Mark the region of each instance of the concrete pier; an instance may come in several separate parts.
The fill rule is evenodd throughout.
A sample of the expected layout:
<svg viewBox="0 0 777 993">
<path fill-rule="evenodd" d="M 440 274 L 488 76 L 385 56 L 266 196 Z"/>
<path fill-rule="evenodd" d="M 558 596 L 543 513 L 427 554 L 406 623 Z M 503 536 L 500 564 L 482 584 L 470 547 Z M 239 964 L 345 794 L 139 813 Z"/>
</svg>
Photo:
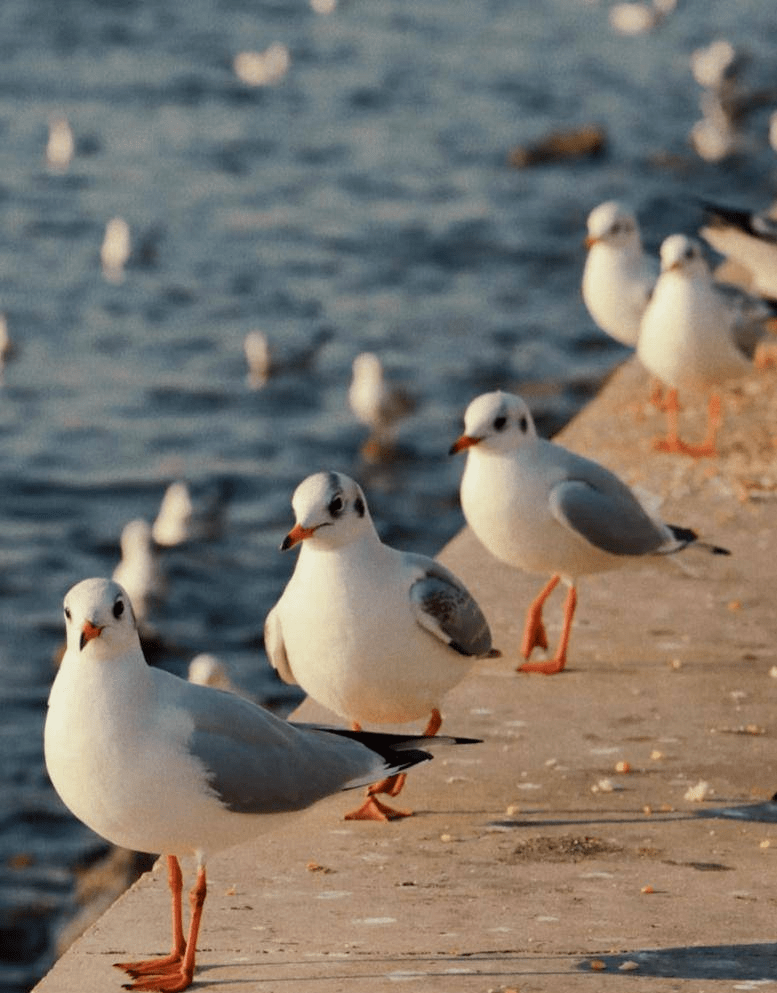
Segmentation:
<svg viewBox="0 0 777 993">
<path fill-rule="evenodd" d="M 503 658 L 482 663 L 445 699 L 443 731 L 482 738 L 482 745 L 452 749 L 412 772 L 400 801 L 416 815 L 390 824 L 342 822 L 358 797 L 342 793 L 296 819 L 289 828 L 212 857 L 194 987 L 304 993 L 382 993 L 403 988 L 431 993 L 551 993 L 630 988 L 639 993 L 754 988 L 759 979 L 777 982 L 777 805 L 768 802 L 777 787 L 777 370 L 756 374 L 725 394 L 720 458 L 697 460 L 654 453 L 650 441 L 663 427 L 663 417 L 647 403 L 648 377 L 630 360 L 560 437 L 562 444 L 598 460 L 660 499 L 662 516 L 732 550 L 730 558 L 685 555 L 693 575 L 664 560 L 582 579 L 567 672 L 551 677 L 515 673 L 525 610 L 544 579 L 512 571 L 492 560 L 465 528 L 439 555 L 469 586 L 488 615 Z M 111 907 L 62 957 L 36 989 L 39 993 L 85 993 L 119 990 L 124 979 L 112 962 L 166 953 L 170 939 L 165 866 L 157 865 Z M 691 440 L 702 435 L 705 399 L 699 398 L 682 414 Z M 559 633 L 561 590 L 545 609 L 551 643 Z M 325 720 L 329 716 L 307 701 L 294 717 Z"/>
</svg>

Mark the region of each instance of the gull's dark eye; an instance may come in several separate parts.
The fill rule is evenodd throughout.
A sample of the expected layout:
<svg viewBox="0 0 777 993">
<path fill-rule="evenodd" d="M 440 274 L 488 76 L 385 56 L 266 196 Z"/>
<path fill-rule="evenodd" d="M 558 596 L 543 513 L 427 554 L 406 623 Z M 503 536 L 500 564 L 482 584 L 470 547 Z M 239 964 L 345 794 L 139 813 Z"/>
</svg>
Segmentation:
<svg viewBox="0 0 777 993">
<path fill-rule="evenodd" d="M 64 606 L 64 613 L 65 617 L 68 621 L 72 619 L 72 614 L 70 609 L 68 606 Z"/>
<path fill-rule="evenodd" d="M 117 619 L 121 617 L 124 611 L 124 603 L 122 599 L 117 599 L 113 607 L 113 616 Z"/>
<path fill-rule="evenodd" d="M 526 416 L 522 416 L 519 421 L 519 427 L 521 431 L 525 434 L 528 429 L 528 420 Z"/>
<path fill-rule="evenodd" d="M 493 422 L 493 426 L 496 431 L 501 432 L 505 427 L 507 423 L 507 418 L 504 416 L 497 416 Z"/>
<path fill-rule="evenodd" d="M 344 501 L 340 495 L 336 495 L 330 502 L 328 506 L 328 511 L 333 518 L 337 518 L 342 512 L 344 508 Z"/>
</svg>

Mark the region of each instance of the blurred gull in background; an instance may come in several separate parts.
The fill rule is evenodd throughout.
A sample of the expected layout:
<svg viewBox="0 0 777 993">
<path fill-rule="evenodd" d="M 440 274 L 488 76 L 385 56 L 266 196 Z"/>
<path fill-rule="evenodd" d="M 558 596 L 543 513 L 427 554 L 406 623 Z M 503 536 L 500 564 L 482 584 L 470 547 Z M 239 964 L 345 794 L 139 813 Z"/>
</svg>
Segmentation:
<svg viewBox="0 0 777 993">
<path fill-rule="evenodd" d="M 375 353 L 365 352 L 357 355 L 352 364 L 352 378 L 348 393 L 349 406 L 357 419 L 370 429 L 370 435 L 362 447 L 362 453 L 366 458 L 377 459 L 388 457 L 395 451 L 397 430 L 401 421 L 412 413 L 417 408 L 417 399 L 401 385 L 391 382 L 386 375 L 380 358 Z"/>
<path fill-rule="evenodd" d="M 49 167 L 52 171 L 63 172 L 67 169 L 72 159 L 75 148 L 74 138 L 70 125 L 64 116 L 57 115 L 50 118 L 49 125 L 49 131 L 46 149 L 46 160 Z"/>
<path fill-rule="evenodd" d="M 114 217 L 107 223 L 100 253 L 103 273 L 108 282 L 117 283 L 123 282 L 124 277 L 124 269 L 129 259 L 131 251 L 131 238 L 129 224 L 122 217 Z"/>
<path fill-rule="evenodd" d="M 164 595 L 166 585 L 153 542 L 151 528 L 145 519 L 135 519 L 125 524 L 121 536 L 121 560 L 113 572 L 113 579 L 124 587 L 130 599 L 138 622 L 146 620 L 151 610 L 160 603 Z"/>
</svg>

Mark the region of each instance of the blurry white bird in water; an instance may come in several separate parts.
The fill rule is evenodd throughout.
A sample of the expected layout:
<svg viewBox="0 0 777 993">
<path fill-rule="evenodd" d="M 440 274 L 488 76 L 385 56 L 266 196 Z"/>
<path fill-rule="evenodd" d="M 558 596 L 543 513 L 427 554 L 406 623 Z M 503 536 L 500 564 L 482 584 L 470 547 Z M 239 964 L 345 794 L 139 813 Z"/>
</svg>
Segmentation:
<svg viewBox="0 0 777 993">
<path fill-rule="evenodd" d="M 139 622 L 145 620 L 154 606 L 160 602 L 164 595 L 166 584 L 157 557 L 150 526 L 146 520 L 138 518 L 129 522 L 124 527 L 120 538 L 121 552 L 121 560 L 113 572 L 113 579 L 125 588 L 133 606 L 136 618 Z"/>
<path fill-rule="evenodd" d="M 122 217 L 114 217 L 107 223 L 100 254 L 104 277 L 110 282 L 117 283 L 123 282 L 124 277 L 124 269 L 131 252 L 131 238 L 129 224 Z"/>
<path fill-rule="evenodd" d="M 66 118 L 62 116 L 52 116 L 49 122 L 49 131 L 46 149 L 46 158 L 48 166 L 52 171 L 63 172 L 68 168 L 74 154 L 75 144 L 71 128 Z"/>
<path fill-rule="evenodd" d="M 333 14 L 337 7 L 337 0 L 310 0 L 310 4 L 311 8 L 315 13 L 323 15 Z"/>
<path fill-rule="evenodd" d="M 266 86 L 278 84 L 288 71 L 291 61 L 289 50 L 287 46 L 280 42 L 273 42 L 264 52 L 242 52 L 237 54 L 232 62 L 235 73 L 241 81 L 248 85 L 255 86 Z"/>
<path fill-rule="evenodd" d="M 396 435 L 400 422 L 417 408 L 417 399 L 403 386 L 393 383 L 387 377 L 380 359 L 375 353 L 363 352 L 354 359 L 352 367 L 352 379 L 348 394 L 349 404 L 354 415 L 370 429 L 370 435 L 362 447 L 362 454 L 366 459 L 377 460 L 390 457 L 396 451 Z"/>
<path fill-rule="evenodd" d="M 9 358 L 13 350 L 13 346 L 8 329 L 7 320 L 4 314 L 0 314 L 0 371 Z"/>
<path fill-rule="evenodd" d="M 244 352 L 248 368 L 247 379 L 249 386 L 253 389 L 258 389 L 265 385 L 269 378 L 272 365 L 269 344 L 267 337 L 261 330 L 254 330 L 247 333 L 244 342 Z"/>
<path fill-rule="evenodd" d="M 187 483 L 181 481 L 177 481 L 170 484 L 165 492 L 158 512 L 152 527 L 152 537 L 158 545 L 169 547 L 184 543 L 190 539 L 193 513 L 193 504 Z"/>
<path fill-rule="evenodd" d="M 267 334 L 257 329 L 248 332 L 244 340 L 244 350 L 247 366 L 247 381 L 250 388 L 259 389 L 265 386 L 270 377 L 283 373 L 298 373 L 310 368 L 324 345 L 332 339 L 333 331 L 328 327 L 321 327 L 305 342 L 271 341 Z"/>
<path fill-rule="evenodd" d="M 188 671 L 188 681 L 199 685 L 203 685 L 242 695 L 232 681 L 225 665 L 214 655 L 207 653 L 200 653 L 190 660 Z"/>
<path fill-rule="evenodd" d="M 620 34 L 630 36 L 646 33 L 655 29 L 676 8 L 676 0 L 656 0 L 652 3 L 632 2 L 620 2 L 613 5 L 609 11 L 609 22 L 612 29 Z"/>
</svg>

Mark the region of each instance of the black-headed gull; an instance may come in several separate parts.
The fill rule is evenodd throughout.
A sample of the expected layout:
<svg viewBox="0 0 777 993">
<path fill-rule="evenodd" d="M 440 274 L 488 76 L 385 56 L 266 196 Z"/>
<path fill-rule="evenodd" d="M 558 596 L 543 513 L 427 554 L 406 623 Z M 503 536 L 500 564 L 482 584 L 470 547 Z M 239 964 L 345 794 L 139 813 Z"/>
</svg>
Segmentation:
<svg viewBox="0 0 777 993">
<path fill-rule="evenodd" d="M 64 599 L 68 646 L 51 691 L 44 735 L 47 770 L 59 796 L 78 818 L 112 843 L 136 851 L 166 854 L 173 915 L 173 948 L 166 958 L 117 964 L 134 978 L 130 989 L 177 993 L 192 982 L 198 933 L 206 890 L 205 855 L 249 839 L 331 794 L 372 782 L 377 776 L 396 773 L 430 757 L 425 739 L 291 724 L 238 696 L 188 682 L 165 671 L 148 666 L 142 654 L 131 604 L 123 588 L 111 580 L 96 578 L 77 583 Z M 188 937 L 184 936 L 181 905 L 182 879 L 179 857 L 190 855 L 196 857 L 197 877 L 190 895 L 192 911 Z M 466 739 L 434 739 L 434 743 L 449 744 Z"/>
<path fill-rule="evenodd" d="M 527 660 L 535 647 L 548 648 L 542 617 L 543 604 L 561 579 L 568 585 L 562 633 L 553 660 L 521 665 L 519 671 L 553 674 L 564 670 L 571 626 L 577 600 L 576 585 L 580 576 L 616 568 L 648 556 L 672 554 L 694 544 L 725 555 L 726 550 L 698 543 L 694 531 L 666 524 L 648 512 L 627 485 L 603 466 L 538 436 L 527 404 L 516 395 L 498 391 L 480 395 L 469 404 L 464 417 L 464 432 L 450 449 L 452 454 L 467 450 L 467 459 L 460 490 L 463 513 L 474 534 L 490 553 L 505 563 L 529 572 L 551 574 L 550 580 L 528 609 L 521 651 Z"/>
<path fill-rule="evenodd" d="M 632 210 L 618 201 L 610 200 L 599 205 L 588 215 L 586 245 L 588 251 L 582 279 L 582 293 L 584 302 L 592 318 L 603 331 L 619 342 L 630 347 L 636 347 L 642 317 L 657 279 L 659 270 L 658 261 L 644 251 L 636 216 Z"/>
<path fill-rule="evenodd" d="M 729 381 L 744 376 L 753 370 L 752 364 L 735 342 L 735 327 L 742 314 L 715 281 L 697 241 L 681 234 L 674 234 L 665 239 L 660 249 L 661 273 L 643 318 L 637 348 L 639 359 L 648 371 L 668 387 L 665 409 L 667 416 L 667 435 L 656 441 L 655 447 L 663 451 L 678 452 L 698 457 L 716 455 L 716 440 L 721 420 L 720 388 Z M 679 390 L 709 394 L 708 420 L 706 436 L 700 445 L 690 445 L 680 439 L 678 427 Z"/>
<path fill-rule="evenodd" d="M 355 415 L 371 432 L 361 449 L 365 457 L 378 459 L 389 456 L 394 450 L 397 430 L 401 421 L 416 409 L 417 400 L 409 391 L 399 384 L 391 381 L 387 376 L 379 356 L 369 351 L 357 355 L 352 364 L 352 377 L 348 393 L 349 406 Z"/>
<path fill-rule="evenodd" d="M 747 289 L 763 297 L 777 300 L 777 221 L 767 214 L 750 212 L 705 201 L 701 202 L 708 215 L 708 223 L 700 229 L 700 234 L 717 252 L 741 265 L 750 275 L 752 283 Z"/>
<path fill-rule="evenodd" d="M 338 472 L 323 472 L 307 477 L 295 490 L 292 501 L 296 523 L 283 542 L 283 550 L 301 544 L 295 570 L 279 601 L 268 614 L 265 625 L 265 647 L 271 663 L 286 682 L 299 684 L 313 699 L 358 727 L 364 723 L 395 724 L 431 716 L 424 734 L 435 735 L 442 721 L 439 709 L 443 695 L 464 677 L 475 659 L 492 654 L 490 632 L 485 617 L 462 583 L 446 568 L 426 556 L 396 550 L 381 542 L 371 518 L 364 494 L 356 481 Z M 402 778 L 373 784 L 363 805 L 346 819 L 390 819 L 405 813 L 391 809 L 377 799 L 378 792 L 396 796 L 404 783 Z"/>
</svg>

